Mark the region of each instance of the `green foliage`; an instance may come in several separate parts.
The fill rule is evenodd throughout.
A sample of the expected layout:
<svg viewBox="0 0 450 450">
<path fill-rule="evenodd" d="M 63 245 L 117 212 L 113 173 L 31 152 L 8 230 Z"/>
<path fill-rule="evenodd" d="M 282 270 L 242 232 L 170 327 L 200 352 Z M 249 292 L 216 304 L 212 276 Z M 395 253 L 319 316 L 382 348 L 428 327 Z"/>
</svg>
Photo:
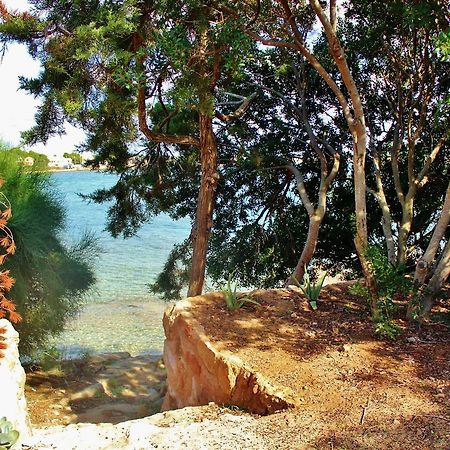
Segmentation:
<svg viewBox="0 0 450 450">
<path fill-rule="evenodd" d="M 443 61 L 450 62 L 450 31 L 446 31 L 448 32 L 441 32 L 436 39 L 436 51 L 441 59 Z"/>
<path fill-rule="evenodd" d="M 401 332 L 401 328 L 391 320 L 384 319 L 382 320 L 375 321 L 374 326 L 374 330 L 376 335 L 383 339 L 396 340 Z"/>
<path fill-rule="evenodd" d="M 231 272 L 228 278 L 227 285 L 223 287 L 222 291 L 227 308 L 232 311 L 235 311 L 248 304 L 261 305 L 252 298 L 248 296 L 244 296 L 237 294 L 237 283 L 232 287 L 232 280 L 235 272 Z"/>
<path fill-rule="evenodd" d="M 305 272 L 303 278 L 303 285 L 300 285 L 294 276 L 294 280 L 301 289 L 308 301 L 312 309 L 315 310 L 317 309 L 317 302 L 319 298 L 321 290 L 327 274 L 326 271 L 323 275 L 316 283 L 312 282 L 309 274 L 305 266 Z"/>
<path fill-rule="evenodd" d="M 0 153 L 0 175 L 5 181 L 3 188 L 12 205 L 12 217 L 9 224 L 15 238 L 17 248 L 14 258 L 10 258 L 5 265 L 17 281 L 11 291 L 11 297 L 17 305 L 17 309 L 24 319 L 17 327 L 21 336 L 20 349 L 22 355 L 32 356 L 35 351 L 46 346 L 48 339 L 62 331 L 66 321 L 76 313 L 83 297 L 95 281 L 92 266 L 92 261 L 97 251 L 93 236 L 85 236 L 81 241 L 70 247 L 63 243 L 61 235 L 65 226 L 65 209 L 62 201 L 52 187 L 50 175 L 42 173 L 24 171 L 8 158 Z"/>
<path fill-rule="evenodd" d="M 25 151 L 20 148 L 16 147 L 12 147 L 4 142 L 0 141 L 0 152 L 5 153 L 5 155 L 0 156 L 3 158 L 11 159 L 15 164 L 23 166 L 27 170 L 40 171 L 44 171 L 48 170 L 48 166 L 49 160 L 46 155 L 31 151 Z M 25 158 L 32 158 L 33 163 L 30 165 L 25 164 Z"/>
<path fill-rule="evenodd" d="M 66 158 L 70 158 L 72 160 L 73 164 L 82 164 L 82 158 L 81 154 L 75 152 L 69 153 L 68 154 L 67 152 L 62 155 Z"/>
<path fill-rule="evenodd" d="M 392 302 L 395 294 L 407 295 L 410 291 L 412 287 L 411 281 L 405 276 L 406 268 L 404 265 L 396 265 L 390 264 L 384 251 L 380 246 L 370 246 L 367 252 L 370 268 L 376 280 L 378 290 L 380 297 L 387 299 Z"/>
<path fill-rule="evenodd" d="M 161 295 L 162 299 L 169 301 L 172 301 L 181 298 L 182 289 L 186 286 L 189 279 L 189 242 L 185 242 L 182 244 L 176 245 L 170 254 L 161 273 L 158 275 L 157 279 L 154 283 L 149 285 L 150 292 Z"/>
<path fill-rule="evenodd" d="M 383 249 L 378 246 L 370 246 L 367 251 L 367 258 L 369 263 L 369 267 L 376 281 L 378 292 L 378 300 L 377 304 L 378 310 L 378 317 L 373 318 L 376 333 L 383 338 L 395 339 L 401 329 L 393 322 L 394 315 L 397 310 L 397 306 L 394 302 L 394 297 L 396 294 L 407 295 L 412 292 L 412 283 L 405 275 L 405 267 L 401 265 L 394 265 L 389 262 Z M 357 282 L 351 289 L 352 294 L 361 296 L 369 301 L 370 295 L 367 288 Z"/>
<path fill-rule="evenodd" d="M 221 408 L 235 413 L 238 412 L 247 412 L 249 411 L 240 406 L 231 404 L 224 404 L 219 406 L 221 407 Z"/>
<path fill-rule="evenodd" d="M 12 423 L 8 421 L 6 417 L 2 417 L 0 420 L 0 450 L 5 450 L 10 448 L 16 443 L 19 438 L 19 432 L 13 429 Z"/>
</svg>

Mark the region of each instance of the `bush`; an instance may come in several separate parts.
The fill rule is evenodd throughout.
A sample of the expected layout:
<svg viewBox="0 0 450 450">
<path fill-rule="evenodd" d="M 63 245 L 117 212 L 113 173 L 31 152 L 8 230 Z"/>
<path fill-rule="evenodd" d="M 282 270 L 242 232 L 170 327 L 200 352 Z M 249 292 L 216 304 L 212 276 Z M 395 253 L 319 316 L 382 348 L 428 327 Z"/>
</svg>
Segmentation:
<svg viewBox="0 0 450 450">
<path fill-rule="evenodd" d="M 378 246 L 370 246 L 367 251 L 366 256 L 369 262 L 370 269 L 376 281 L 378 296 L 378 317 L 373 317 L 375 333 L 382 338 L 395 339 L 401 330 L 392 320 L 397 308 L 394 302 L 394 296 L 397 294 L 408 295 L 412 290 L 412 284 L 410 280 L 405 277 L 405 266 L 391 264 L 382 248 Z M 367 289 L 357 282 L 351 289 L 353 294 L 362 296 L 369 300 L 370 295 Z"/>
<path fill-rule="evenodd" d="M 14 257 L 10 258 L 5 265 L 16 280 L 10 295 L 23 319 L 16 327 L 20 335 L 20 350 L 22 355 L 32 356 L 35 351 L 44 347 L 50 337 L 61 332 L 68 318 L 72 317 L 77 311 L 83 296 L 95 281 L 91 263 L 96 251 L 92 237 L 88 236 L 72 247 L 67 247 L 62 241 L 61 234 L 65 226 L 65 210 L 61 199 L 52 187 L 50 178 L 47 174 L 25 171 L 16 164 L 6 152 L 0 152 L 0 177 L 4 179 L 5 183 L 2 189 L 12 205 L 12 217 L 8 224 L 14 236 L 17 248 Z"/>
</svg>

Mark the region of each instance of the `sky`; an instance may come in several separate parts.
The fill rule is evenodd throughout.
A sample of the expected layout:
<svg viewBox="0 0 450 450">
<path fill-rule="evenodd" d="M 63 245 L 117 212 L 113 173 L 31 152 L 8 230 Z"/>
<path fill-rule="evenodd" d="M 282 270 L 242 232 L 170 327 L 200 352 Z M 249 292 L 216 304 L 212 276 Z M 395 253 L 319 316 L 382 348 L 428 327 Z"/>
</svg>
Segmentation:
<svg viewBox="0 0 450 450">
<path fill-rule="evenodd" d="M 29 56 L 26 47 L 22 45 L 10 44 L 6 53 L 0 61 L 0 139 L 14 145 L 19 145 L 21 140 L 20 133 L 32 127 L 34 123 L 34 116 L 40 102 L 19 89 L 19 75 L 27 77 L 34 77 L 39 73 L 40 64 Z M 66 124 L 66 136 L 52 138 L 45 144 L 38 144 L 27 149 L 50 155 L 61 155 L 65 152 L 73 152 L 76 145 L 83 141 L 84 135 L 83 131 Z M 29 6 L 26 0 L 3 0 L 7 7 L 19 10 L 26 10 Z"/>
</svg>

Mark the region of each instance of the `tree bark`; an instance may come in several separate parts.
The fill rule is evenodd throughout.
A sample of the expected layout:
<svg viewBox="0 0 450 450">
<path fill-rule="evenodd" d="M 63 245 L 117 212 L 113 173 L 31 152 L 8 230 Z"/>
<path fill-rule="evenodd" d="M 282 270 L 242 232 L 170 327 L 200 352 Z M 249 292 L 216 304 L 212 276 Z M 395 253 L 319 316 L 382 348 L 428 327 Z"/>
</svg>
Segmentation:
<svg viewBox="0 0 450 450">
<path fill-rule="evenodd" d="M 316 246 L 318 241 L 318 237 L 321 223 L 323 219 L 323 215 L 314 214 L 310 219 L 309 223 L 308 232 L 307 238 L 300 257 L 295 268 L 293 275 L 288 280 L 287 284 L 297 284 L 296 281 L 301 282 L 305 272 L 305 266 L 307 266 L 311 260 L 315 252 Z"/>
<path fill-rule="evenodd" d="M 427 288 L 427 292 L 424 298 L 423 310 L 421 316 L 425 318 L 430 314 L 435 298 L 437 294 L 442 288 L 450 273 L 450 239 L 446 245 L 443 251 L 442 255 L 434 273 L 428 284 Z"/>
<path fill-rule="evenodd" d="M 208 246 L 208 242 L 212 225 L 212 215 L 214 206 L 215 194 L 218 179 L 217 166 L 217 148 L 216 141 L 213 129 L 212 118 L 204 113 L 199 113 L 199 133 L 201 165 L 201 181 L 199 194 L 197 202 L 197 208 L 195 221 L 191 235 L 193 247 L 192 263 L 189 287 L 187 295 L 189 297 L 202 294 L 206 268 L 206 258 Z"/>
<path fill-rule="evenodd" d="M 389 263 L 395 265 L 396 261 L 395 243 L 393 238 L 392 229 L 392 218 L 390 213 L 390 209 L 383 191 L 383 193 L 379 196 L 376 196 L 382 212 L 382 223 L 383 233 L 385 237 Z"/>
<path fill-rule="evenodd" d="M 415 271 L 414 280 L 417 284 L 422 285 L 424 284 L 428 274 L 429 268 L 431 267 L 440 243 L 443 238 L 449 223 L 450 223 L 450 181 L 447 189 L 445 198 L 440 217 L 434 229 L 432 237 L 424 254 L 417 262 Z"/>
<path fill-rule="evenodd" d="M 375 191 L 368 190 L 373 193 L 378 203 L 382 213 L 382 223 L 383 233 L 385 237 L 388 256 L 388 260 L 392 265 L 396 264 L 396 259 L 395 244 L 392 231 L 392 218 L 390 208 L 385 193 L 381 175 L 381 170 L 380 159 L 377 151 L 373 148 L 373 163 L 376 171 L 374 172 L 377 190 Z"/>
<path fill-rule="evenodd" d="M 402 218 L 399 231 L 398 238 L 398 255 L 397 262 L 400 266 L 406 264 L 407 256 L 407 241 L 411 230 L 413 218 L 413 207 L 414 203 L 415 191 L 410 188 L 402 206 Z"/>
</svg>

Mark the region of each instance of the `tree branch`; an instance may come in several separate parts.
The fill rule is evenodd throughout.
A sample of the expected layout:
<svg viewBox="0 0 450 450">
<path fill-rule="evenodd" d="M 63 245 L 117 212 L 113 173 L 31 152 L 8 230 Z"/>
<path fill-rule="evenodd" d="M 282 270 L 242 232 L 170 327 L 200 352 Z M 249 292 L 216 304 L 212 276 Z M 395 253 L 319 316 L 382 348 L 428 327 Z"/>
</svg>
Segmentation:
<svg viewBox="0 0 450 450">
<path fill-rule="evenodd" d="M 336 33 L 337 21 L 337 9 L 336 0 L 330 0 L 330 21 L 332 28 L 333 32 Z"/>
<path fill-rule="evenodd" d="M 161 133 L 154 133 L 149 127 L 147 121 L 147 114 L 145 100 L 145 86 L 141 80 L 138 85 L 137 101 L 139 126 L 140 131 L 151 141 L 159 143 L 186 145 L 190 145 L 198 147 L 200 144 L 199 139 L 191 136 L 181 135 L 172 135 Z"/>
<path fill-rule="evenodd" d="M 297 183 L 297 189 L 307 212 L 310 217 L 314 215 L 315 209 L 310 200 L 305 188 L 303 174 L 295 167 L 293 163 L 283 166 L 294 175 Z"/>
<path fill-rule="evenodd" d="M 416 180 L 417 186 L 420 188 L 424 186 L 428 180 L 426 177 L 432 164 L 434 161 L 440 150 L 444 144 L 450 136 L 450 131 L 447 131 L 441 138 L 437 144 L 433 149 L 426 159 L 423 167 Z"/>
<path fill-rule="evenodd" d="M 246 111 L 250 105 L 251 101 L 257 96 L 256 92 L 243 99 L 241 106 L 234 111 L 234 112 L 227 115 L 221 114 L 223 113 L 216 112 L 216 117 L 220 120 L 224 122 L 229 122 L 238 118 L 242 116 Z M 232 96 L 236 96 L 235 94 Z"/>
<path fill-rule="evenodd" d="M 336 96 L 341 107 L 350 130 L 353 134 L 355 129 L 353 120 L 353 116 L 347 101 L 343 93 L 330 75 L 321 64 L 314 55 L 311 54 L 304 44 L 303 39 L 296 23 L 295 18 L 286 0 L 277 0 L 283 8 L 286 16 L 284 19 L 290 26 L 294 35 L 294 39 L 296 43 L 296 48 L 319 74 L 330 88 Z M 311 4 L 316 3 L 321 11 L 323 11 L 319 4 L 313 0 L 309 0 Z M 330 44 L 330 50 L 332 47 Z"/>
</svg>

